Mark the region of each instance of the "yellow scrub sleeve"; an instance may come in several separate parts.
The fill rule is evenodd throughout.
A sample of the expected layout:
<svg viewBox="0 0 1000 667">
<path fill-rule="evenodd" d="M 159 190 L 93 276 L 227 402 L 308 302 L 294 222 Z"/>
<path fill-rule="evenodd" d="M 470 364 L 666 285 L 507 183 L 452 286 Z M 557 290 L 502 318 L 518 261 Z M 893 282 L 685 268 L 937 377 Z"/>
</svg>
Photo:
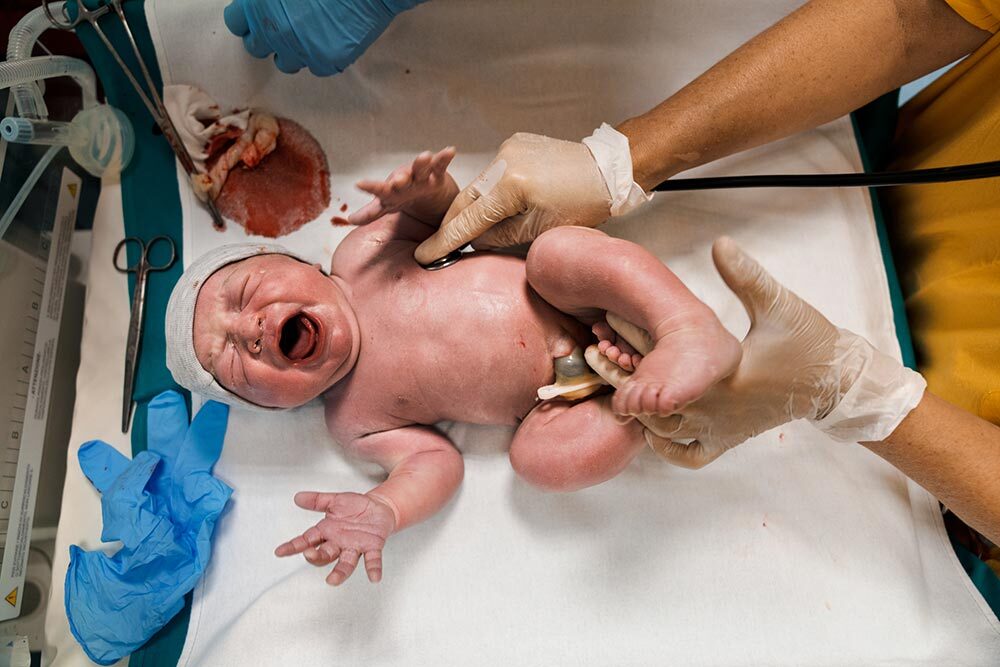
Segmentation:
<svg viewBox="0 0 1000 667">
<path fill-rule="evenodd" d="M 1000 178 L 982 180 L 895 188 L 888 194 L 890 229 L 920 368 L 934 394 L 1000 425 Z M 903 107 L 894 147 L 894 169 L 911 169 L 1000 159 L 1000 33 L 995 36 Z M 948 0 L 953 9 L 975 25 L 995 33 L 1000 26 L 1000 0 Z"/>
</svg>

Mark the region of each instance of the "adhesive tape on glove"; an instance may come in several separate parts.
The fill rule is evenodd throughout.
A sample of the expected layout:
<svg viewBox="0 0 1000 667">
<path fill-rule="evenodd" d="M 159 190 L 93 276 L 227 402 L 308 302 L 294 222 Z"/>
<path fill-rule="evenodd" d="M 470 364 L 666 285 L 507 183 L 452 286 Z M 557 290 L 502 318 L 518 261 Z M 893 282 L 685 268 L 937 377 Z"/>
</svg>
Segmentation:
<svg viewBox="0 0 1000 667">
<path fill-rule="evenodd" d="M 652 199 L 652 194 L 647 195 L 633 179 L 633 169 L 628 138 L 605 122 L 589 136 L 581 141 L 590 151 L 607 186 L 611 199 L 611 216 L 623 215 L 646 203 Z"/>
<path fill-rule="evenodd" d="M 840 340 L 850 340 L 849 346 L 863 346 L 858 352 L 866 359 L 858 378 L 833 410 L 821 420 L 812 421 L 815 426 L 835 439 L 846 442 L 879 442 L 889 436 L 919 403 L 927 386 L 925 379 L 918 373 L 905 367 L 901 363 L 877 350 L 862 338 L 842 330 Z"/>
</svg>

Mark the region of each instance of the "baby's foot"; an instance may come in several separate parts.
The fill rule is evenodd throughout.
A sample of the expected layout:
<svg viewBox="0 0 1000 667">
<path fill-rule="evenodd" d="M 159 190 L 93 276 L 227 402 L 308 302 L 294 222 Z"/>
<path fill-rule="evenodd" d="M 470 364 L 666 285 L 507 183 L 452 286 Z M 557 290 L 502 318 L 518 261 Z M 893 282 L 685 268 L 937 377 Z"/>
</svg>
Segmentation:
<svg viewBox="0 0 1000 667">
<path fill-rule="evenodd" d="M 363 207 L 349 216 L 348 221 L 355 225 L 367 224 L 387 214 L 401 211 L 425 223 L 435 225 L 439 223 L 459 191 L 457 184 L 446 171 L 456 152 L 452 146 L 433 154 L 428 151 L 419 154 L 410 165 L 405 165 L 396 169 L 383 181 L 362 180 L 355 184 L 358 188 L 373 195 L 374 199 Z"/>
<path fill-rule="evenodd" d="M 727 331 L 710 310 L 707 315 L 693 318 L 674 318 L 663 323 L 652 336 L 653 346 L 642 358 L 642 362 L 626 383 L 614 393 L 612 408 L 621 415 L 654 415 L 667 416 L 700 397 L 716 383 L 733 372 L 741 361 L 742 349 L 737 339 Z M 608 313 L 608 323 L 639 350 L 648 349 L 648 340 L 634 340 L 637 331 L 644 333 L 612 313 Z"/>
<path fill-rule="evenodd" d="M 622 336 L 617 333 L 606 321 L 596 322 L 592 327 L 592 331 L 598 340 L 597 348 L 600 353 L 624 370 L 631 372 L 637 368 L 642 359 L 642 355 Z"/>
</svg>

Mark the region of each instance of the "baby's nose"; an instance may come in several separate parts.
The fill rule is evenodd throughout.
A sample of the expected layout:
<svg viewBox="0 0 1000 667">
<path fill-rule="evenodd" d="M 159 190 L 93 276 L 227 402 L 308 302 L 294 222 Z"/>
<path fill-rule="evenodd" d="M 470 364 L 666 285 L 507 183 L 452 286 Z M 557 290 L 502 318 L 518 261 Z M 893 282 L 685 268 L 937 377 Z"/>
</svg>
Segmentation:
<svg viewBox="0 0 1000 667">
<path fill-rule="evenodd" d="M 240 321 L 238 335 L 241 341 L 249 352 L 253 354 L 257 354 L 261 353 L 263 349 L 264 327 L 264 318 L 262 314 L 258 313 L 251 313 Z"/>
</svg>

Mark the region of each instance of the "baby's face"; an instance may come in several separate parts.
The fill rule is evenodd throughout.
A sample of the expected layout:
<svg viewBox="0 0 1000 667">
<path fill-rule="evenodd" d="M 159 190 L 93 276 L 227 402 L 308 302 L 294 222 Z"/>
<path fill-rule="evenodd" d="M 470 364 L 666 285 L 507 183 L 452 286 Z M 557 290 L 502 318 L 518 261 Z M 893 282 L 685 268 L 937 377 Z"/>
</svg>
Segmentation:
<svg viewBox="0 0 1000 667">
<path fill-rule="evenodd" d="M 348 301 L 338 282 L 313 266 L 284 255 L 268 254 L 253 257 L 222 267 L 206 280 L 198 295 L 193 326 L 194 347 L 199 362 L 226 389 L 258 405 L 285 408 L 301 405 L 316 397 L 349 372 L 357 358 L 359 344 L 358 325 Z"/>
</svg>

